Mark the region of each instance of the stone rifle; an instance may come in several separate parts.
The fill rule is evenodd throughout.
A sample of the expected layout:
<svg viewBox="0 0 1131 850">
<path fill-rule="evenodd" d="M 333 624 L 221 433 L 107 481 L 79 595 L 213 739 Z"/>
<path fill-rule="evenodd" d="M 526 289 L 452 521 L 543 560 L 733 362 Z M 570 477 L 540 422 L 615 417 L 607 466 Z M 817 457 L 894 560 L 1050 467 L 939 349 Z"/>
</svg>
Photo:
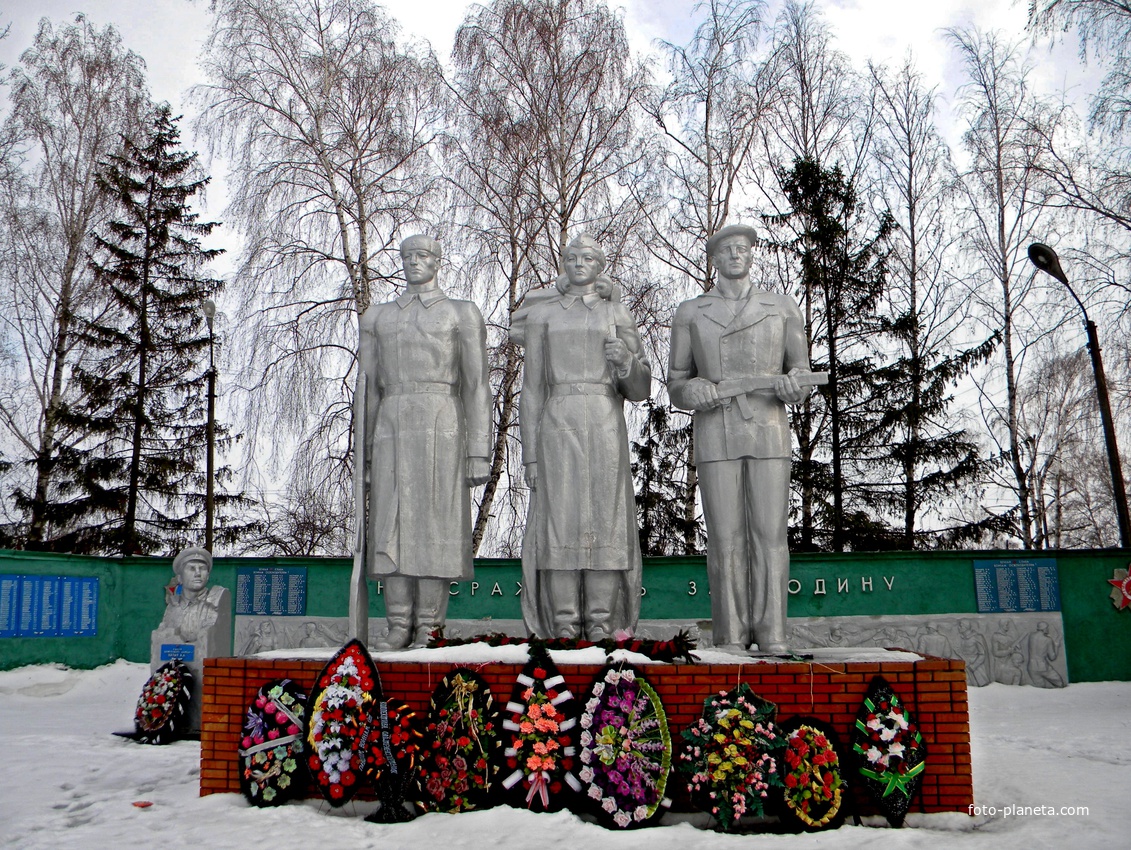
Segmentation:
<svg viewBox="0 0 1131 850">
<path fill-rule="evenodd" d="M 354 408 L 355 431 L 353 485 L 355 503 L 356 533 L 353 550 L 353 566 L 350 585 L 349 636 L 368 644 L 369 591 L 367 581 L 365 558 L 366 537 L 365 461 L 366 449 L 366 375 L 359 371 L 359 377 L 355 391 Z"/>
<path fill-rule="evenodd" d="M 785 376 L 779 375 L 760 375 L 737 379 L 720 381 L 717 385 L 717 396 L 721 399 L 735 398 L 740 411 L 745 419 L 751 419 L 754 414 L 747 397 L 748 393 L 765 390 L 772 390 L 777 380 Z M 826 385 L 828 381 L 828 372 L 802 372 L 792 376 L 797 384 L 803 387 Z"/>
</svg>

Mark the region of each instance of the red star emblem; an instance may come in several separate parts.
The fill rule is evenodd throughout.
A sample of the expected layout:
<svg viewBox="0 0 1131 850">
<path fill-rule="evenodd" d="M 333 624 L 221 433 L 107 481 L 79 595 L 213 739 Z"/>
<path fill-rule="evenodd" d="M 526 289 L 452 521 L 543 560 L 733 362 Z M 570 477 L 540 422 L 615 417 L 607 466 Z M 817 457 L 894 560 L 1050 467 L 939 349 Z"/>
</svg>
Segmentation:
<svg viewBox="0 0 1131 850">
<path fill-rule="evenodd" d="M 1112 578 L 1107 582 L 1114 587 L 1110 595 L 1115 607 L 1120 610 L 1131 607 L 1131 563 L 1127 569 L 1114 569 Z"/>
</svg>

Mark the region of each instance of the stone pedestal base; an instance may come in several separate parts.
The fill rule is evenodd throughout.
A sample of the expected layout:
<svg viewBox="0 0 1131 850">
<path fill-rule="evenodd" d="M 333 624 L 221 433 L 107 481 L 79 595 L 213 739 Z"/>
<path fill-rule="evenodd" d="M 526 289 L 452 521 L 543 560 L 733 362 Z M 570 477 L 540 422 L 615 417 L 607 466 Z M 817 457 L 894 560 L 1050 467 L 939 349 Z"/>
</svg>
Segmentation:
<svg viewBox="0 0 1131 850">
<path fill-rule="evenodd" d="M 218 657 L 229 657 L 232 651 L 231 608 L 230 594 L 224 588 L 212 588 L 214 617 L 212 624 L 200 630 L 194 639 L 186 640 L 182 633 L 170 628 L 160 626 L 151 633 L 151 673 L 170 660 L 179 660 L 186 664 L 193 673 L 193 681 L 189 706 L 187 733 L 195 733 L 201 731 L 202 695 L 205 672 L 204 659 Z"/>
</svg>

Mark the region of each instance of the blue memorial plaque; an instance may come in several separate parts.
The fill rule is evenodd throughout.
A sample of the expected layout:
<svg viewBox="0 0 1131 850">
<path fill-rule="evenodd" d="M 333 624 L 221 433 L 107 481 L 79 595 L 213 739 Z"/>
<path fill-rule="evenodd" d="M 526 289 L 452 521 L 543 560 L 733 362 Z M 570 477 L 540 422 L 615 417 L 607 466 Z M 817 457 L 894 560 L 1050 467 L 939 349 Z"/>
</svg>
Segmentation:
<svg viewBox="0 0 1131 850">
<path fill-rule="evenodd" d="M 96 636 L 98 631 L 98 612 L 100 589 L 100 579 L 96 577 L 88 577 L 81 580 L 81 596 L 79 606 L 79 613 L 78 628 L 83 636 Z"/>
<path fill-rule="evenodd" d="M 24 575 L 0 574 L 0 637 L 84 637 L 97 635 L 97 616 L 100 578 L 93 577 Z"/>
<path fill-rule="evenodd" d="M 53 576 L 38 577 L 40 600 L 38 621 L 34 632 L 35 636 L 53 637 L 59 635 L 60 617 L 59 593 L 61 577 Z"/>
<path fill-rule="evenodd" d="M 195 660 L 195 646 L 192 644 L 161 644 L 160 651 L 160 660 L 164 662 L 175 660 L 187 662 L 191 662 Z"/>
<path fill-rule="evenodd" d="M 95 577 L 73 577 L 65 576 L 60 578 L 60 610 L 59 635 L 66 637 L 94 636 L 97 632 L 97 613 L 99 590 L 99 579 Z"/>
<path fill-rule="evenodd" d="M 0 579 L 0 637 L 17 637 L 19 624 L 20 576 L 9 574 L 1 574 Z"/>
<path fill-rule="evenodd" d="M 42 599 L 40 591 L 42 580 L 42 576 L 31 576 L 25 575 L 20 577 L 18 628 L 18 635 L 22 637 L 36 636 L 40 618 Z"/>
<path fill-rule="evenodd" d="M 279 616 L 306 616 L 307 571 L 305 567 L 258 567 L 258 568 L 237 568 L 236 615 Z"/>
<path fill-rule="evenodd" d="M 973 561 L 976 598 L 979 613 L 1051 612 L 1060 611 L 1059 586 L 1056 559 L 1009 559 L 1005 560 L 977 560 Z"/>
</svg>

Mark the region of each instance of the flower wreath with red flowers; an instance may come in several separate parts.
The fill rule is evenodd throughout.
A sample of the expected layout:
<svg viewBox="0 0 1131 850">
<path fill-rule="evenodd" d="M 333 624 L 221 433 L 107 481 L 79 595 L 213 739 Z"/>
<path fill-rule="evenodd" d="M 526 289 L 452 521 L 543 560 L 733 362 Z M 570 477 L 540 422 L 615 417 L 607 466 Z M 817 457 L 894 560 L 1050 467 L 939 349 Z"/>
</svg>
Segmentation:
<svg viewBox="0 0 1131 850">
<path fill-rule="evenodd" d="M 365 773 L 374 785 L 381 807 L 366 819 L 372 822 L 387 823 L 403 822 L 413 819 L 416 813 L 405 805 L 406 798 L 411 795 L 416 786 L 416 774 L 422 751 L 422 735 L 419 715 L 405 702 L 392 699 L 375 704 L 371 711 L 368 726 L 362 737 L 361 749 L 365 756 Z"/>
<path fill-rule="evenodd" d="M 579 721 L 579 759 L 582 765 L 577 775 L 600 823 L 611 828 L 625 828 L 649 825 L 658 821 L 670 801 L 665 795 L 672 759 L 672 746 L 665 712 L 660 697 L 639 672 L 629 665 L 605 667 L 594 681 Z"/>
<path fill-rule="evenodd" d="M 511 772 L 503 779 L 502 786 L 508 793 L 508 804 L 538 811 L 555 811 L 563 808 L 569 790 L 580 793 L 581 785 L 574 773 L 576 750 L 577 707 L 575 698 L 547 653 L 543 652 L 530 659 L 518 677 L 511 701 L 506 705 L 503 723 L 506 765 Z"/>
<path fill-rule="evenodd" d="M 191 697 L 191 686 L 194 677 L 190 668 L 179 660 L 172 660 L 161 666 L 146 682 L 135 709 L 135 739 L 142 743 L 160 745 L 171 743 L 185 732 L 185 719 Z"/>
<path fill-rule="evenodd" d="M 838 828 L 845 820 L 847 791 L 835 734 L 828 725 L 814 718 L 797 717 L 780 724 L 785 743 L 782 769 L 784 786 L 781 816 L 784 823 L 794 822 L 800 828 L 813 831 Z"/>
<path fill-rule="evenodd" d="M 370 707 L 380 701 L 380 679 L 374 663 L 364 645 L 355 638 L 338 651 L 322 670 L 310 695 L 308 706 L 308 727 L 306 743 L 310 772 L 324 798 L 334 807 L 344 805 L 357 791 L 364 777 L 361 739 L 369 720 Z"/>
<path fill-rule="evenodd" d="M 776 706 L 754 694 L 746 683 L 742 683 L 729 692 L 721 691 L 705 700 L 702 717 L 681 733 L 684 743 L 678 759 L 679 771 L 685 775 L 691 800 L 695 806 L 715 817 L 723 831 L 733 830 L 742 816 L 762 817 L 772 789 L 784 786 L 780 774 L 780 760 L 784 739 L 774 721 Z"/>
<path fill-rule="evenodd" d="M 926 747 L 910 709 L 905 706 L 887 681 L 881 676 L 875 676 L 855 720 L 853 749 L 862 783 L 879 806 L 892 826 L 901 826 L 926 767 Z"/>
<path fill-rule="evenodd" d="M 299 684 L 290 679 L 276 679 L 264 684 L 247 710 L 242 730 L 239 750 L 241 791 L 252 804 L 260 807 L 277 806 L 290 799 L 298 798 L 304 792 L 308 775 L 303 765 L 303 750 L 305 703 L 307 696 Z"/>
<path fill-rule="evenodd" d="M 425 730 L 427 739 L 418 776 L 418 806 L 425 811 L 457 812 L 486 807 L 492 803 L 490 795 L 494 788 L 500 725 L 490 689 L 482 678 L 467 668 L 455 668 L 438 684 L 432 695 Z"/>
</svg>

